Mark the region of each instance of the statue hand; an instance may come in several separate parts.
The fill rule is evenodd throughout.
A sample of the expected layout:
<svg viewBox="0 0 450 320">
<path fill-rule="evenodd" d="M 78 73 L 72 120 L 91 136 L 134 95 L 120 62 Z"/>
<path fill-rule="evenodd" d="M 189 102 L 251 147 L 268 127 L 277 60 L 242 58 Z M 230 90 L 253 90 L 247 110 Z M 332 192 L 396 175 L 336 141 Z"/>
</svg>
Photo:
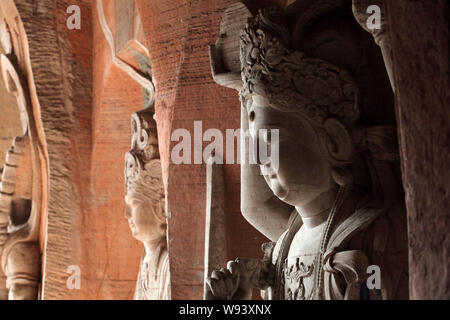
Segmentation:
<svg viewBox="0 0 450 320">
<path fill-rule="evenodd" d="M 227 268 L 223 268 L 219 270 L 214 270 L 211 275 L 207 280 L 207 287 L 206 300 L 250 300 L 252 296 L 252 289 L 257 286 L 261 261 L 253 259 L 238 259 L 235 261 L 228 261 Z"/>
</svg>

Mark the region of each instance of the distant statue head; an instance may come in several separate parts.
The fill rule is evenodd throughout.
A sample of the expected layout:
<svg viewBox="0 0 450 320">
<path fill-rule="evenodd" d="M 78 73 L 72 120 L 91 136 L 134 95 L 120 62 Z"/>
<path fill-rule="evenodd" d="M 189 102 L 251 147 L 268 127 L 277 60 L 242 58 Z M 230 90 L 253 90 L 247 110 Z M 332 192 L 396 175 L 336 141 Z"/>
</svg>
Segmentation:
<svg viewBox="0 0 450 320">
<path fill-rule="evenodd" d="M 369 180 L 370 170 L 361 159 L 363 151 L 373 151 L 378 147 L 383 155 L 396 153 L 395 129 L 385 126 L 371 127 L 372 124 L 389 124 L 393 110 L 388 78 L 382 64 L 381 55 L 377 46 L 372 47 L 378 53 L 367 53 L 366 49 L 372 49 L 370 35 L 365 33 L 356 23 L 351 15 L 351 8 L 343 5 L 346 1 L 321 1 L 302 7 L 301 14 L 296 14 L 294 20 L 277 8 L 266 9 L 250 19 L 241 36 L 241 61 L 243 85 L 241 98 L 248 113 L 249 127 L 253 137 L 259 138 L 259 129 L 279 129 L 279 165 L 276 171 L 269 162 L 259 164 L 269 186 L 280 199 L 294 206 L 303 206 L 325 192 L 340 185 L 351 184 L 355 178 L 362 182 Z M 388 92 L 381 98 L 371 99 L 383 91 Z M 380 70 L 371 70 L 380 64 Z M 388 109 L 388 116 L 381 114 Z"/>
<path fill-rule="evenodd" d="M 156 124 L 151 111 L 144 110 L 134 114 L 132 118 L 132 126 L 133 134 L 131 151 L 126 154 L 126 166 L 125 170 L 126 188 L 126 210 L 125 215 L 129 222 L 132 233 L 135 238 L 142 242 L 146 242 L 155 240 L 165 237 L 166 224 L 165 205 L 165 197 L 162 174 L 161 162 L 159 158 L 157 134 L 156 133 Z"/>
</svg>

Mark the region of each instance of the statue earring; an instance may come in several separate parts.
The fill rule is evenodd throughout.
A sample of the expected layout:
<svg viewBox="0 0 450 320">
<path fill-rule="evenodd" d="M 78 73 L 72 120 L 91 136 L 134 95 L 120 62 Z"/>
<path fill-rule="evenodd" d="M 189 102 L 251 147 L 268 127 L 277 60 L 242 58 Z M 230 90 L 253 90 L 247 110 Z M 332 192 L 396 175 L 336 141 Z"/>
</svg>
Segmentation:
<svg viewBox="0 0 450 320">
<path fill-rule="evenodd" d="M 349 167 L 333 167 L 331 170 L 331 174 L 333 179 L 341 188 L 344 187 L 348 187 L 352 185 L 354 181 L 354 178 L 352 173 Z"/>
</svg>

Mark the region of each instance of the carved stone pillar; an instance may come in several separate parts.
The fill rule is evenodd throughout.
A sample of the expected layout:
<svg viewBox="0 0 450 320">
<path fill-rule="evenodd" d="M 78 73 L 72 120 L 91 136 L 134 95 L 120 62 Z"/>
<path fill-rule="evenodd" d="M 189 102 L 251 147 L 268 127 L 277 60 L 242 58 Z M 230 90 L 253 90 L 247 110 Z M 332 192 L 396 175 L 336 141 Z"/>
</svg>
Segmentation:
<svg viewBox="0 0 450 320">
<path fill-rule="evenodd" d="M 449 136 L 450 74 L 450 2 L 445 0 L 435 1 L 384 1 L 387 8 L 389 33 L 391 40 L 396 92 L 396 106 L 402 164 L 403 182 L 405 187 L 408 216 L 410 287 L 410 299 L 450 299 L 450 266 L 448 253 L 450 249 L 450 239 L 448 233 L 450 222 L 450 204 L 448 175 L 450 162 Z"/>
</svg>

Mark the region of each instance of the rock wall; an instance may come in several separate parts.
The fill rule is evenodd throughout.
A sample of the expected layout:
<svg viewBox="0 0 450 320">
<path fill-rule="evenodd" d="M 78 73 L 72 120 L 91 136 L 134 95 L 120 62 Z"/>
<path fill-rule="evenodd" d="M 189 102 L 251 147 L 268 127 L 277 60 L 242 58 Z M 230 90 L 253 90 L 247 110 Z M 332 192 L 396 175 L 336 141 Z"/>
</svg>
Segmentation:
<svg viewBox="0 0 450 320">
<path fill-rule="evenodd" d="M 411 299 L 450 299 L 450 239 L 448 235 L 450 224 L 449 173 L 450 157 L 449 153 L 450 137 L 449 131 L 450 125 L 449 111 L 450 103 L 449 37 L 450 21 L 450 4 L 447 0 L 429 1 L 387 1 L 393 51 L 395 80 L 397 90 L 396 97 L 402 163 L 403 179 L 406 195 L 409 235 L 410 295 Z"/>
<path fill-rule="evenodd" d="M 44 195 L 47 205 L 47 215 L 42 219 L 41 234 L 42 265 L 42 299 L 129 299 L 133 297 L 142 248 L 132 237 L 124 213 L 124 157 L 130 146 L 131 136 L 130 118 L 132 113 L 143 106 L 142 89 L 125 74 L 111 65 L 107 45 L 97 23 L 92 1 L 82 0 L 75 2 L 81 9 L 81 30 L 69 30 L 66 25 L 68 7 L 75 3 L 67 0 L 52 0 L 36 1 L 16 0 L 16 5 L 25 28 L 30 51 L 31 66 L 39 104 L 39 127 L 44 134 L 48 161 L 48 188 Z M 79 266 L 81 273 L 81 289 L 70 290 L 67 285 L 69 266 Z M 108 18 L 114 23 L 115 11 L 110 9 Z"/>
<path fill-rule="evenodd" d="M 41 230 L 41 244 L 43 268 L 42 299 L 61 299 L 70 295 L 66 286 L 67 274 L 67 266 L 78 265 L 80 248 L 76 232 L 79 228 L 87 179 L 82 177 L 86 176 L 90 145 L 90 125 L 88 120 L 91 103 L 90 83 L 91 79 L 89 72 L 90 62 L 91 33 L 79 33 L 71 38 L 67 31 L 65 13 L 70 1 L 41 1 L 35 4 L 25 0 L 19 0 L 15 3 L 24 26 L 29 47 L 32 75 L 40 108 L 36 113 L 39 117 L 38 129 L 45 137 L 45 147 L 48 164 L 48 188 L 43 196 L 47 204 L 47 216 L 42 217 Z M 88 18 L 85 25 L 86 30 L 90 30 Z M 89 10 L 84 10 L 85 15 L 90 15 Z"/>
</svg>

